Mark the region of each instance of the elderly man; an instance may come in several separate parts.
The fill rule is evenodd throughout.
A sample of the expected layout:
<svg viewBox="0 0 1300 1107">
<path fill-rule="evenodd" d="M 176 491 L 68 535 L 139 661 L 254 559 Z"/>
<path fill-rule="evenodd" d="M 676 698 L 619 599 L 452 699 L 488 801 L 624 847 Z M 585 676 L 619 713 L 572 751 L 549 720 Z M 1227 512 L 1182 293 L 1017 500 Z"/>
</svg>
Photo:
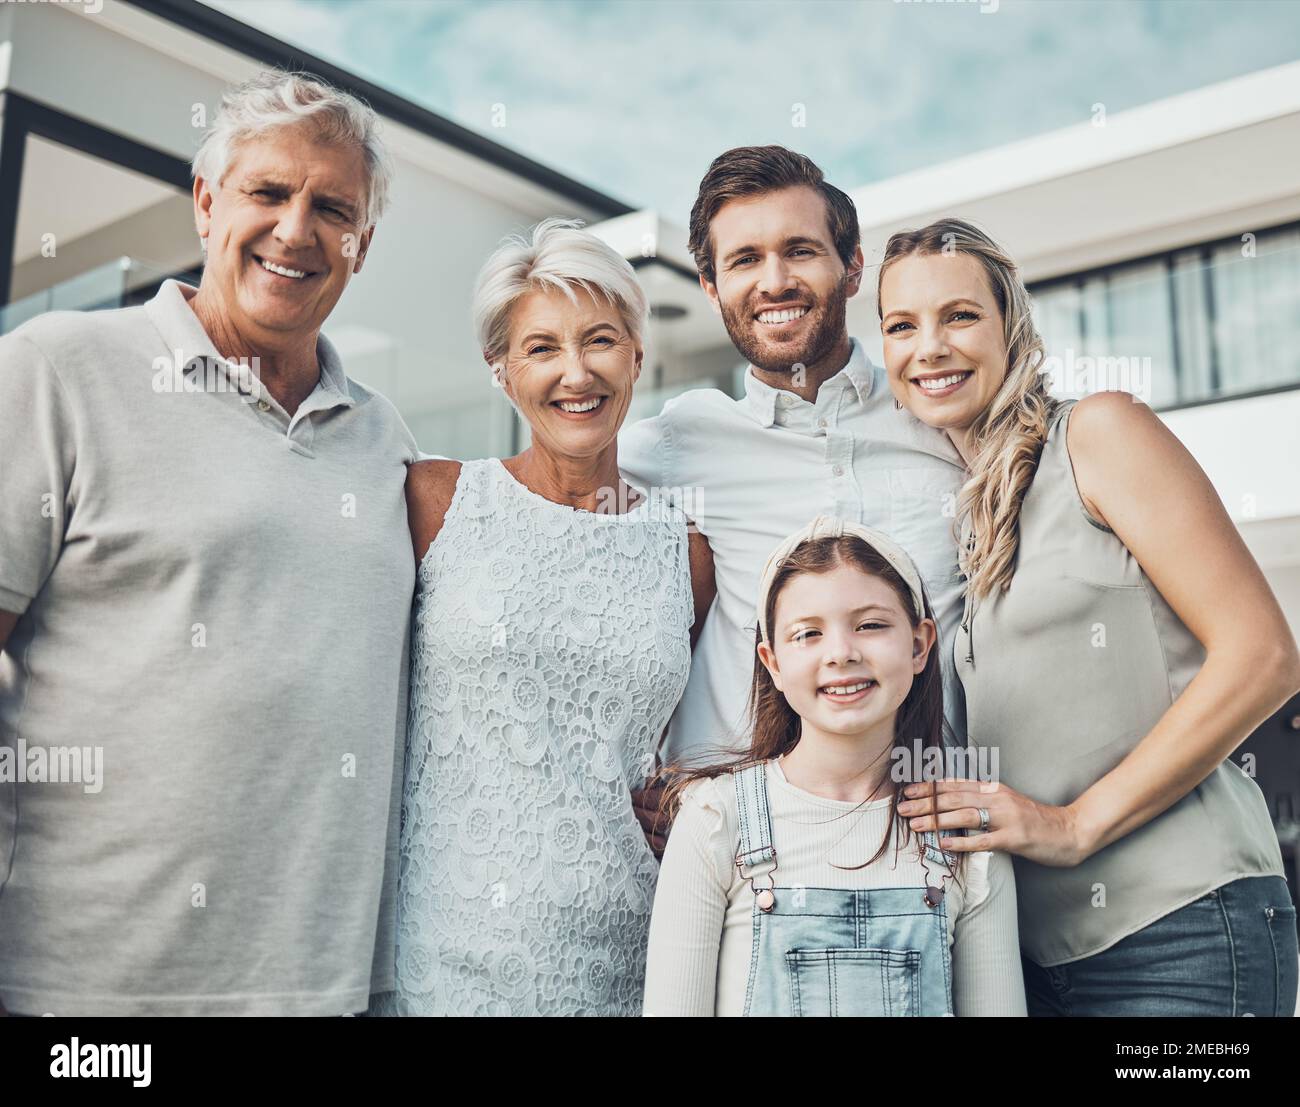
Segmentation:
<svg viewBox="0 0 1300 1107">
<path fill-rule="evenodd" d="M 403 484 L 417 448 L 397 412 L 384 398 L 349 379 L 320 329 L 364 259 L 387 196 L 389 171 L 373 112 L 358 100 L 304 77 L 269 72 L 230 92 L 194 160 L 194 213 L 207 260 L 198 290 L 168 280 L 148 304 L 109 312 L 46 314 L 0 340 L 0 771 L 0 948 L 0 998 L 11 1013 L 98 1015 L 257 1014 L 336 1015 L 365 1010 L 370 992 L 392 987 L 392 904 L 412 573 Z M 103 766 L 95 785 L 66 778 L 77 763 Z"/>
</svg>

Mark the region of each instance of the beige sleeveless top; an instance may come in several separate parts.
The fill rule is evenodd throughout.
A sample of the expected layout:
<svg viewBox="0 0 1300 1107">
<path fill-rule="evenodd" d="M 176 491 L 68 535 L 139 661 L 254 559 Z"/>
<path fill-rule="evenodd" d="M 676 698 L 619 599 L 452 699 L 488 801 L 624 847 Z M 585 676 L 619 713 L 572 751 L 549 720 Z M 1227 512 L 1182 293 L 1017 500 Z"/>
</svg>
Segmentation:
<svg viewBox="0 0 1300 1107">
<path fill-rule="evenodd" d="M 970 745 L 998 748 L 1000 780 L 1038 802 L 1068 805 L 1137 746 L 1200 669 L 1204 648 L 1175 614 L 1117 535 L 1088 514 L 1080 497 L 1065 443 L 1073 401 L 1066 401 L 1056 413 L 1020 514 L 1018 562 L 1009 591 L 968 602 L 955 645 L 955 661 L 966 694 Z M 1048 867 L 1014 856 L 1022 952 L 1040 965 L 1053 966 L 1097 953 L 1170 912 L 1241 876 L 1284 874 L 1280 849 L 1261 789 L 1233 761 L 1225 760 L 1194 790 L 1156 818 L 1072 868 Z"/>
</svg>

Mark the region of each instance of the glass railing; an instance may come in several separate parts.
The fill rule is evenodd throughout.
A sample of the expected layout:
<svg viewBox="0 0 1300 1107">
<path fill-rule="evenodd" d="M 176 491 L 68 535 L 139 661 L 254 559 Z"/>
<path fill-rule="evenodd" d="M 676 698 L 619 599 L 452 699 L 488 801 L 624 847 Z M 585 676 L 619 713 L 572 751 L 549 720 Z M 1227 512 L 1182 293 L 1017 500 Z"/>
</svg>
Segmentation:
<svg viewBox="0 0 1300 1107">
<path fill-rule="evenodd" d="M 0 307 L 0 334 L 7 333 L 33 317 L 53 310 L 93 310 L 126 306 L 149 297 L 163 280 L 178 275 L 175 271 L 151 262 L 125 256 Z"/>
<path fill-rule="evenodd" d="M 1032 288 L 1036 321 L 1045 343 L 1056 393 L 1073 396 L 1115 387 L 1133 392 L 1157 409 L 1300 385 L 1300 228 L 1288 228 L 1173 252 L 1161 257 Z"/>
</svg>

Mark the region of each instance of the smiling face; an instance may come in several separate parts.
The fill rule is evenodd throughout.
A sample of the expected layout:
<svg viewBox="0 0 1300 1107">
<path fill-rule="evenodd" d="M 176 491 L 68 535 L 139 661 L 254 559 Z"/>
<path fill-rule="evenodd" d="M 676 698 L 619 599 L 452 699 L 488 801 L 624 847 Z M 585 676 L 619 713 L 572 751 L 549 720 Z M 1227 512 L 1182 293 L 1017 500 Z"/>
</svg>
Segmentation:
<svg viewBox="0 0 1300 1107">
<path fill-rule="evenodd" d="M 1007 356 L 1003 318 L 983 267 L 975 257 L 962 253 L 949 256 L 938 254 L 912 254 L 892 262 L 882 275 L 880 291 L 884 360 L 892 390 L 897 400 L 925 424 L 957 434 L 968 429 L 988 406 L 1006 378 Z"/>
<path fill-rule="evenodd" d="M 511 311 L 503 387 L 531 428 L 534 443 L 566 457 L 596 457 L 614 442 L 629 407 L 642 362 L 643 348 L 634 341 L 618 307 L 577 288 L 575 304 L 559 289 L 538 289 L 520 296 Z"/>
<path fill-rule="evenodd" d="M 829 225 L 826 202 L 812 187 L 798 186 L 730 200 L 721 207 L 709 225 L 717 283 L 701 278 L 701 285 L 721 315 L 732 342 L 753 366 L 771 373 L 791 373 L 795 365 L 817 366 L 846 341 L 845 302 L 859 290 L 862 268 L 861 250 L 857 248 L 854 266 L 847 271 L 835 248 Z"/>
<path fill-rule="evenodd" d="M 207 245 L 202 287 L 216 296 L 225 322 L 252 346 L 279 347 L 319 330 L 353 273 L 360 271 L 374 228 L 365 226 L 366 172 L 360 149 L 319 144 L 309 128 L 282 128 L 237 144 L 220 185 L 198 178 L 194 188 L 196 224 Z"/>
<path fill-rule="evenodd" d="M 770 644 L 758 646 L 759 657 L 794 711 L 803 719 L 803 736 L 811 732 L 893 743 L 895 715 L 924 667 L 936 636 L 934 622 L 928 619 L 913 628 L 896 591 L 881 577 L 863 572 L 859 567 L 842 563 L 826 573 L 801 572 L 789 579 L 777 597 Z"/>
</svg>

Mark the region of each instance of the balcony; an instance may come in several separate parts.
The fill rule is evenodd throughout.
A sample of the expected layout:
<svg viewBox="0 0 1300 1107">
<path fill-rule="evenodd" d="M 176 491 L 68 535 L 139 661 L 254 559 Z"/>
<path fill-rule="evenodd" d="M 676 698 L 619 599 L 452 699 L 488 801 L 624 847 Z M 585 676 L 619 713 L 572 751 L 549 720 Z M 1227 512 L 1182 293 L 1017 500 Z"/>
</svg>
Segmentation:
<svg viewBox="0 0 1300 1107">
<path fill-rule="evenodd" d="M 124 256 L 0 307 L 0 334 L 8 333 L 35 316 L 54 310 L 91 310 L 122 307 L 143 302 L 152 297 L 163 280 L 173 276 L 196 284 L 199 276 L 196 272 L 177 273 L 157 264 Z"/>
</svg>

